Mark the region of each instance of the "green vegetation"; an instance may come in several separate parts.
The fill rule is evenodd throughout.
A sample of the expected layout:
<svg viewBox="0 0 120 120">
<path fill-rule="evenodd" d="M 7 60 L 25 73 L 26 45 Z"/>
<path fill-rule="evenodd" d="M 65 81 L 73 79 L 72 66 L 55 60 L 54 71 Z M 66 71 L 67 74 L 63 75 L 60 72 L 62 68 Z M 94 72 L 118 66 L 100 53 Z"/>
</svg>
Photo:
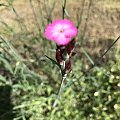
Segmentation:
<svg viewBox="0 0 120 120">
<path fill-rule="evenodd" d="M 76 51 L 82 51 L 73 58 L 72 71 L 69 75 L 65 81 L 60 97 L 58 100 L 58 104 L 54 109 L 52 106 L 57 97 L 57 93 L 60 83 L 61 79 L 61 75 L 58 67 L 51 61 L 44 56 L 47 55 L 53 59 L 55 58 L 55 52 L 56 46 L 53 42 L 47 41 L 44 37 L 44 30 L 46 25 L 52 21 L 52 15 L 57 1 L 53 0 L 53 1 L 51 6 L 47 6 L 45 0 L 43 0 L 41 7 L 41 2 L 37 0 L 37 3 L 39 7 L 39 16 L 37 16 L 32 0 L 29 1 L 34 16 L 36 29 L 34 29 L 34 33 L 29 32 L 29 30 L 21 19 L 21 15 L 17 13 L 17 12 L 13 4 L 15 0 L 7 0 L 7 4 L 0 4 L 0 6 L 4 6 L 11 10 L 16 17 L 19 30 L 19 35 L 15 30 L 14 26 L 11 27 L 8 23 L 0 20 L 3 29 L 0 35 L 0 120 L 65 120 L 120 120 L 120 48 L 115 45 L 113 50 L 107 53 L 106 62 L 105 60 L 85 74 L 85 71 L 91 67 L 95 62 L 96 58 L 92 52 L 88 52 L 88 49 L 83 49 L 85 45 L 89 39 L 88 38 L 83 41 L 84 37 L 84 31 L 79 34 L 77 39 L 79 40 L 76 45 Z M 80 24 L 81 17 L 79 15 L 76 23 Z M 90 9 L 92 0 L 90 0 L 89 7 L 88 11 Z M 46 11 L 42 11 L 42 7 L 44 7 Z M 65 9 L 66 17 L 68 12 Z M 48 13 L 44 16 L 44 12 Z M 62 6 L 62 1 L 60 5 Z M 83 14 L 81 10 L 81 15 Z M 107 44 L 106 47 L 107 50 Z"/>
</svg>

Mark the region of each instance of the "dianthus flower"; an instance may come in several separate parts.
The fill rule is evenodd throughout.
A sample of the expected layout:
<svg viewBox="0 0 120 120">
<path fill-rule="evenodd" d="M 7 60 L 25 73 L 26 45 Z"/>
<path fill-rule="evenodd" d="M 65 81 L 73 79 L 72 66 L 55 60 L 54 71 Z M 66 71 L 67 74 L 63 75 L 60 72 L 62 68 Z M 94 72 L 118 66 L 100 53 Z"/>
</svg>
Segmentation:
<svg viewBox="0 0 120 120">
<path fill-rule="evenodd" d="M 46 27 L 45 32 L 45 36 L 46 38 L 55 42 L 59 45 L 65 45 L 69 43 L 71 41 L 72 37 L 75 37 L 77 35 L 78 31 L 76 27 L 75 26 L 72 21 L 65 19 L 63 20 L 56 20 L 54 21 Z"/>
</svg>

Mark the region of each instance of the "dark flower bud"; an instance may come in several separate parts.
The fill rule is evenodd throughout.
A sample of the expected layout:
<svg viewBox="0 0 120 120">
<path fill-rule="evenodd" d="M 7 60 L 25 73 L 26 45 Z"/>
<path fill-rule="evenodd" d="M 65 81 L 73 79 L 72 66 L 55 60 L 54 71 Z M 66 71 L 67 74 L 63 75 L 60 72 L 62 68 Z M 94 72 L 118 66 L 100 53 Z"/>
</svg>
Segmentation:
<svg viewBox="0 0 120 120">
<path fill-rule="evenodd" d="M 66 50 L 69 55 L 71 54 L 75 46 L 75 44 L 76 40 L 74 38 L 72 41 L 71 39 L 71 43 L 70 41 L 66 46 Z"/>
</svg>

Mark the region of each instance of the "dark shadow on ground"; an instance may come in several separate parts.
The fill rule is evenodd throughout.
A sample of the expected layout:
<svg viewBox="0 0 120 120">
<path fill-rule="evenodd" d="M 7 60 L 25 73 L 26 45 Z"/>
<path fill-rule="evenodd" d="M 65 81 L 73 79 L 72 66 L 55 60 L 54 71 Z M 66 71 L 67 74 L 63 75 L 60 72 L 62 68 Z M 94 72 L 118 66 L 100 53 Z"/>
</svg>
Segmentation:
<svg viewBox="0 0 120 120">
<path fill-rule="evenodd" d="M 0 120 L 13 120 L 14 116 L 12 109 L 13 109 L 13 105 L 11 103 L 11 96 L 12 88 L 8 85 L 4 85 L 6 86 L 0 86 Z"/>
</svg>

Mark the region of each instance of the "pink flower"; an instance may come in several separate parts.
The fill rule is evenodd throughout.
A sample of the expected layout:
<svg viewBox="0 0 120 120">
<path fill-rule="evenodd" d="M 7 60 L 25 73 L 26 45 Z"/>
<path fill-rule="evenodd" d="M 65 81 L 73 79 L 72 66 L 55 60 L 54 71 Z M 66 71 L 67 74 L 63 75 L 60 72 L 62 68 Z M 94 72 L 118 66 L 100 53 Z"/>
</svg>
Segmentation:
<svg viewBox="0 0 120 120">
<path fill-rule="evenodd" d="M 77 35 L 78 31 L 76 27 L 75 26 L 72 21 L 65 19 L 63 20 L 56 20 L 54 21 L 46 27 L 45 32 L 45 36 L 46 38 L 55 42 L 59 45 L 64 45 L 68 44 L 71 40 L 71 38 Z"/>
</svg>

